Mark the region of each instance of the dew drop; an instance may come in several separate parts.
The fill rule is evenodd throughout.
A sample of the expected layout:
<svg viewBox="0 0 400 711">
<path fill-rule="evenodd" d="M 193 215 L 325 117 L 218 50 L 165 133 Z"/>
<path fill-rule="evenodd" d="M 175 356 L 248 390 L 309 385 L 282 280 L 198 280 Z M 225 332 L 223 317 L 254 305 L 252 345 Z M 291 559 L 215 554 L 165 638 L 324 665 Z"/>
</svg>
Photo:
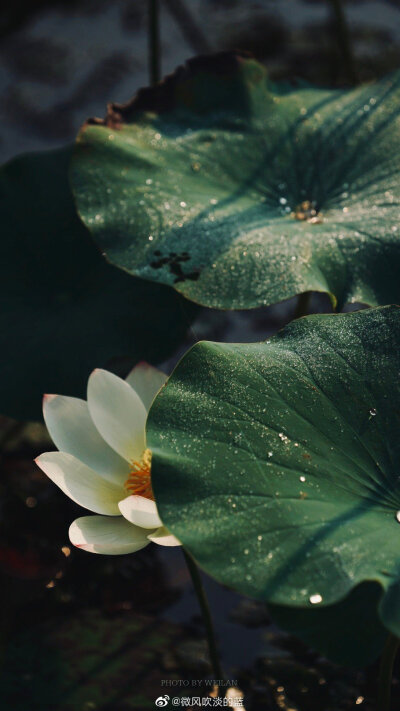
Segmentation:
<svg viewBox="0 0 400 711">
<path fill-rule="evenodd" d="M 378 411 L 374 408 L 371 408 L 369 412 L 371 416 L 376 416 L 377 412 Z"/>
<path fill-rule="evenodd" d="M 395 516 L 397 521 L 400 523 L 400 510 L 398 511 L 397 511 Z"/>
<path fill-rule="evenodd" d="M 314 594 L 309 597 L 309 602 L 312 604 L 318 604 L 322 602 L 322 596 L 319 594 Z"/>
<path fill-rule="evenodd" d="M 306 477 L 302 475 L 302 476 L 299 477 L 300 481 L 304 483 L 306 481 Z"/>
</svg>

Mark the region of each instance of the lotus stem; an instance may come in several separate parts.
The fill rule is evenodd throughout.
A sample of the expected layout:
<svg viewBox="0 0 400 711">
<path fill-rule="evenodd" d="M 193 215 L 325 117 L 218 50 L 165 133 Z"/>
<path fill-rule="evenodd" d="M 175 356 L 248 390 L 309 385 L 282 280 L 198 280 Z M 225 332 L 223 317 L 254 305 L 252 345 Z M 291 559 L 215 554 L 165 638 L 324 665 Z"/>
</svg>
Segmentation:
<svg viewBox="0 0 400 711">
<path fill-rule="evenodd" d="M 160 42 L 159 17 L 159 0 L 149 0 L 148 34 L 149 56 L 149 74 L 150 84 L 153 86 L 159 82 L 161 73 L 160 70 L 161 61 Z"/>
<path fill-rule="evenodd" d="M 208 646 L 211 665 L 215 681 L 223 681 L 222 670 L 217 649 L 216 639 L 211 615 L 207 597 L 203 585 L 198 567 L 189 553 L 182 549 L 188 569 L 199 604 L 205 628 Z"/>
<path fill-rule="evenodd" d="M 344 9 L 342 0 L 330 0 L 335 20 L 337 31 L 338 41 L 347 75 L 348 80 L 351 84 L 355 84 L 357 80 L 357 76 L 355 66 L 355 62 L 352 50 L 349 30 Z"/>
<path fill-rule="evenodd" d="M 381 659 L 378 686 L 378 692 L 377 711 L 390 711 L 391 701 L 391 691 L 393 667 L 396 655 L 400 642 L 398 638 L 391 634 L 389 634 L 385 644 Z"/>
</svg>

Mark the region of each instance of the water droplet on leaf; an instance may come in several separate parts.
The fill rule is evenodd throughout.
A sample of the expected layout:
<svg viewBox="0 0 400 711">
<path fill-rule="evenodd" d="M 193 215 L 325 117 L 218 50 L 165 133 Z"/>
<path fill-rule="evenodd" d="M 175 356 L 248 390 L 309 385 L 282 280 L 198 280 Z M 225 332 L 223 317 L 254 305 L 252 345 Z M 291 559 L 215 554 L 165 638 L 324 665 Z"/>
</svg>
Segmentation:
<svg viewBox="0 0 400 711">
<path fill-rule="evenodd" d="M 319 594 L 314 594 L 309 597 L 309 602 L 312 604 L 318 604 L 322 602 L 322 596 Z"/>
</svg>

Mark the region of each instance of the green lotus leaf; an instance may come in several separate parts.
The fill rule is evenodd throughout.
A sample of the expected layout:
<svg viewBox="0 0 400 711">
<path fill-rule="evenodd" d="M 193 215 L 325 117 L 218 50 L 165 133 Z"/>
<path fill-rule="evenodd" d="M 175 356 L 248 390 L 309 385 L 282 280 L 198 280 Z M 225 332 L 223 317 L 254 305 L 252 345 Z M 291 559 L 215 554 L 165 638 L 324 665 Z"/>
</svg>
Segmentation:
<svg viewBox="0 0 400 711">
<path fill-rule="evenodd" d="M 251 308 L 276 302 L 310 290 L 329 292 L 333 303 L 358 301 L 378 306 L 399 301 L 400 242 L 399 238 L 400 100 L 400 72 L 375 83 L 351 90 L 329 90 L 269 81 L 264 67 L 246 55 L 230 53 L 192 60 L 153 89 L 142 90 L 128 105 L 111 105 L 105 121 L 89 120 L 78 136 L 72 167 L 72 183 L 81 217 L 113 264 L 143 278 L 172 285 L 189 299 L 210 307 L 229 309 Z"/>
<path fill-rule="evenodd" d="M 71 148 L 56 151 L 27 155 L 5 165 L 0 171 L 0 211 L 2 227 L 2 258 L 0 264 L 0 344 L 2 367 L 0 377 L 0 412 L 18 418 L 37 418 L 41 416 L 41 400 L 44 392 L 59 392 L 72 395 L 84 395 L 88 375 L 92 368 L 106 364 L 109 358 L 126 356 L 134 360 L 146 359 L 158 362 L 171 352 L 185 332 L 192 313 L 192 306 L 171 288 L 129 276 L 106 262 L 76 214 L 67 179 Z"/>
<path fill-rule="evenodd" d="M 209 574 L 240 592 L 277 605 L 318 612 L 343 600 L 362 582 L 374 582 L 382 588 L 377 610 L 383 627 L 400 637 L 400 440 L 400 308 L 392 306 L 339 315 L 316 315 L 296 320 L 268 342 L 248 344 L 221 344 L 206 342 L 195 345 L 177 366 L 167 385 L 153 403 L 148 422 L 148 442 L 153 452 L 152 481 L 161 518 Z M 376 618 L 376 610 L 371 609 L 371 619 Z"/>
</svg>

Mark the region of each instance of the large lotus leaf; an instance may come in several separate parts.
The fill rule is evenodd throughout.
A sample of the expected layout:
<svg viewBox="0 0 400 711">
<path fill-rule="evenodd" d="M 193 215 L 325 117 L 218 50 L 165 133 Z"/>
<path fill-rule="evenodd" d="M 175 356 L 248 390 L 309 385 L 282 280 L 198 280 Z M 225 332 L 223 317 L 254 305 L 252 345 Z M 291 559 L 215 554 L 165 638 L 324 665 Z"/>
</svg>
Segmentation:
<svg viewBox="0 0 400 711">
<path fill-rule="evenodd" d="M 333 302 L 361 301 L 375 306 L 399 301 L 400 242 L 399 238 L 400 100 L 400 73 L 354 90 L 330 90 L 270 82 L 263 67 L 251 58 L 236 53 L 192 60 L 154 89 L 142 90 L 127 106 L 111 105 L 106 120 L 87 122 L 78 136 L 71 177 L 81 216 L 113 263 L 141 277 L 175 286 L 187 298 L 213 308 L 251 308 L 279 301 L 309 290 L 329 292 Z"/>
<path fill-rule="evenodd" d="M 243 593 L 279 605 L 319 611 L 344 599 L 359 583 L 373 580 L 383 588 L 377 611 L 384 626 L 400 637 L 400 442 L 400 308 L 386 307 L 339 315 L 316 315 L 294 321 L 270 341 L 250 344 L 221 344 L 206 342 L 198 344 L 182 359 L 151 408 L 148 424 L 148 441 L 153 453 L 153 486 L 161 517 L 209 574 Z"/>
<path fill-rule="evenodd" d="M 67 179 L 71 148 L 51 152 L 29 155 L 12 161 L 0 169 L 0 211 L 2 230 L 0 270 L 0 345 L 2 366 L 0 376 L 0 412 L 19 418 L 40 417 L 43 392 L 62 392 L 73 395 L 83 395 L 88 375 L 93 367 L 104 365 L 108 359 L 122 356 L 159 361 L 173 349 L 186 330 L 192 310 L 186 301 L 182 311 L 184 299 L 171 288 L 129 276 L 106 262 L 76 214 Z"/>
</svg>

